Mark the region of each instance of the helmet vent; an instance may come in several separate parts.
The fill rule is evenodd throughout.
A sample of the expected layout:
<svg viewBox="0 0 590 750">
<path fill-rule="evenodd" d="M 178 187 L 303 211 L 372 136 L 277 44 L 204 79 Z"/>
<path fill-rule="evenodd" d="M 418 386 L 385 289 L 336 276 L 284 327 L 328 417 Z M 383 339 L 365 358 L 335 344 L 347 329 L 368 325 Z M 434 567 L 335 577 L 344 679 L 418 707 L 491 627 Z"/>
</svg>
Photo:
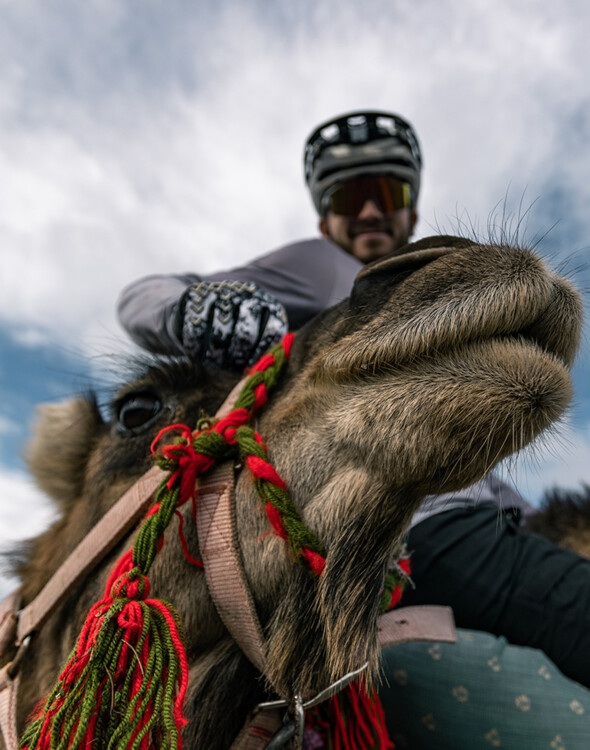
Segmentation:
<svg viewBox="0 0 590 750">
<path fill-rule="evenodd" d="M 366 117 L 363 115 L 359 115 L 348 118 L 347 123 L 351 143 L 362 143 L 368 140 L 369 133 L 367 121 Z"/>
<path fill-rule="evenodd" d="M 393 118 L 381 116 L 378 116 L 376 120 L 377 129 L 388 133 L 393 136 L 397 134 L 397 130 L 395 122 Z"/>
<path fill-rule="evenodd" d="M 334 123 L 321 130 L 320 134 L 323 139 L 328 142 L 334 140 L 339 136 L 340 132 L 338 126 Z"/>
</svg>

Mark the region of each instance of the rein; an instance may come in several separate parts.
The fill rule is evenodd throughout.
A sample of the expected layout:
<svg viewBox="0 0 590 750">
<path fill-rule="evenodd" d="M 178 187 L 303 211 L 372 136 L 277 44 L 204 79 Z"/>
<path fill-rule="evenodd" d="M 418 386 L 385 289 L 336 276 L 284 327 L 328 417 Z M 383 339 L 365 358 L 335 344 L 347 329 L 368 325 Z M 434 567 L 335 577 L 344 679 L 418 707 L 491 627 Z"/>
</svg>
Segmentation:
<svg viewBox="0 0 590 750">
<path fill-rule="evenodd" d="M 181 730 L 186 722 L 181 709 L 188 682 L 188 665 L 177 627 L 177 616 L 171 606 L 149 598 L 148 571 L 163 542 L 162 536 L 176 510 L 195 495 L 196 477 L 212 468 L 215 463 L 236 455 L 252 474 L 274 533 L 284 539 L 294 559 L 316 575 L 322 575 L 326 554 L 320 541 L 305 527 L 299 513 L 286 492 L 285 484 L 268 461 L 267 449 L 259 434 L 247 425 L 267 401 L 269 390 L 275 385 L 290 353 L 293 337 L 290 333 L 252 368 L 232 408 L 228 406 L 239 387 L 231 393 L 214 420 L 199 420 L 195 434 L 185 425 L 173 425 L 162 430 L 152 443 L 152 451 L 160 455 L 159 464 L 128 491 L 112 510 L 119 508 L 126 496 L 130 496 L 121 526 L 111 533 L 117 537 L 109 544 L 103 542 L 100 551 L 80 552 L 85 562 L 77 578 L 70 567 L 66 574 L 70 584 L 63 590 L 46 594 L 46 589 L 56 589 L 55 575 L 34 602 L 23 610 L 16 626 L 19 644 L 39 628 L 69 589 L 120 539 L 142 512 L 163 470 L 168 472 L 156 492 L 156 504 L 141 527 L 134 546 L 119 561 L 109 579 L 103 599 L 92 608 L 73 653 L 44 709 L 27 728 L 22 742 L 24 748 L 85 747 L 103 735 L 109 737 L 109 747 L 148 749 L 154 736 L 162 748 L 181 748 Z M 254 636 L 252 649 L 236 639 L 246 654 L 264 674 L 264 642 L 251 597 L 247 591 L 245 606 Z M 233 480 L 233 465 L 220 486 L 211 475 L 209 483 L 200 483 L 197 493 L 202 502 L 209 494 L 215 506 Z M 389 592 L 384 592 L 383 603 L 392 606 L 401 597 L 401 585 L 408 571 L 403 568 L 389 580 Z M 4 692 L 1 678 L 5 671 L 11 681 L 14 661 L 0 672 L 0 713 L 7 697 L 13 714 L 17 690 Z M 390 639 L 398 641 L 407 621 L 398 617 Z M 175 443 L 158 448 L 165 434 L 176 433 Z M 201 542 L 201 520 L 197 526 L 203 558 L 208 547 L 207 536 Z M 88 550 L 88 539 L 103 522 L 79 546 Z M 206 572 L 213 566 L 208 550 Z M 0 621 L 0 646 L 4 623 Z M 144 481 L 142 493 L 136 488 Z M 211 591 L 219 610 L 219 600 Z"/>
</svg>

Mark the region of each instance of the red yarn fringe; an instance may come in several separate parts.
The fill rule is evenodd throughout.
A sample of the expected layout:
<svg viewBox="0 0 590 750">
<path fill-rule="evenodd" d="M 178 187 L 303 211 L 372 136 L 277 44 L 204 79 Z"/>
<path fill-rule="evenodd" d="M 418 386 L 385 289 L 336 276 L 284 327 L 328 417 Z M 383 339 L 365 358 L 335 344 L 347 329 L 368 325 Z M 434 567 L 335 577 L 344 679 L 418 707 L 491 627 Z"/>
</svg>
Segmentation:
<svg viewBox="0 0 590 750">
<path fill-rule="evenodd" d="M 91 608 L 71 657 L 60 675 L 58 685 L 27 730 L 23 739 L 23 749 L 49 750 L 58 747 L 86 749 L 105 747 L 111 737 L 101 735 L 116 702 L 116 713 L 126 717 L 128 721 L 112 728 L 118 736 L 117 747 L 150 750 L 157 735 L 162 747 L 182 749 L 180 732 L 186 723 L 182 708 L 188 682 L 188 664 L 174 617 L 166 605 L 149 597 L 149 582 L 143 576 L 133 581 L 128 576 L 133 568 L 132 549 L 118 561 L 108 581 L 103 599 Z M 101 638 L 101 630 L 109 620 L 115 620 L 119 628 L 114 669 L 102 668 L 93 656 Z M 146 670 L 153 644 L 161 652 L 163 663 L 161 678 L 156 685 L 150 676 L 146 684 Z M 149 627 L 145 619 L 149 609 L 161 618 L 157 627 Z M 163 717 L 168 702 L 173 715 Z M 123 604 L 116 612 L 112 609 L 117 599 Z M 169 637 L 169 648 L 161 645 Z"/>
<path fill-rule="evenodd" d="M 370 695 L 364 684 L 355 680 L 342 691 L 325 703 L 311 709 L 307 715 L 306 726 L 323 736 L 330 750 L 390 750 L 395 748 L 388 735 L 384 714 L 380 699 L 375 689 Z"/>
</svg>

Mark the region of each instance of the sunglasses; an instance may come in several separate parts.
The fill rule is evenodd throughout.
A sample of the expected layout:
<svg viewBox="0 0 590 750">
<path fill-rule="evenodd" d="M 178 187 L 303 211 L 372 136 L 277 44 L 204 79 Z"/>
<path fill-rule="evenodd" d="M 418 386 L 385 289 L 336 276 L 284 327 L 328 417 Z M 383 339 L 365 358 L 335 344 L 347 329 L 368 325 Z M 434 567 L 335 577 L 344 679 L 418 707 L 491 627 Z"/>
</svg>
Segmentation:
<svg viewBox="0 0 590 750">
<path fill-rule="evenodd" d="M 349 180 L 335 186 L 322 200 L 324 216 L 329 210 L 338 215 L 349 216 L 358 216 L 367 200 L 373 201 L 383 213 L 390 214 L 400 209 L 411 207 L 411 190 L 409 184 L 396 179 L 390 176 L 366 176 Z"/>
</svg>

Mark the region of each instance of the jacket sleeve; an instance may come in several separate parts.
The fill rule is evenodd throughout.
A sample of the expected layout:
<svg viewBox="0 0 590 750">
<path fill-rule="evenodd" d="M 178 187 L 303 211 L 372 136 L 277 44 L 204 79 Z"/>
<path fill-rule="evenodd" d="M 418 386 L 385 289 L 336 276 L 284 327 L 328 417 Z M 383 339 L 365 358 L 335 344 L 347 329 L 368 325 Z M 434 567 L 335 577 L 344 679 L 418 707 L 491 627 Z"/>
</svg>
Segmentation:
<svg viewBox="0 0 590 750">
<path fill-rule="evenodd" d="M 433 515 L 459 508 L 475 508 L 493 504 L 503 509 L 518 508 L 524 517 L 534 511 L 533 506 L 512 486 L 505 482 L 494 472 L 490 472 L 482 479 L 464 489 L 449 493 L 427 496 L 413 516 L 410 524 L 412 528 Z"/>
<path fill-rule="evenodd" d="M 120 323 L 134 341 L 142 347 L 156 353 L 177 355 L 183 353 L 182 334 L 182 321 L 179 314 L 181 298 L 188 287 L 201 281 L 234 281 L 252 282 L 277 299 L 285 307 L 291 329 L 298 329 L 318 313 L 347 297 L 362 264 L 332 243 L 321 239 L 302 241 L 288 245 L 235 269 L 204 275 L 189 273 L 181 275 L 152 275 L 135 282 L 125 288 L 118 299 L 118 314 Z"/>
</svg>

